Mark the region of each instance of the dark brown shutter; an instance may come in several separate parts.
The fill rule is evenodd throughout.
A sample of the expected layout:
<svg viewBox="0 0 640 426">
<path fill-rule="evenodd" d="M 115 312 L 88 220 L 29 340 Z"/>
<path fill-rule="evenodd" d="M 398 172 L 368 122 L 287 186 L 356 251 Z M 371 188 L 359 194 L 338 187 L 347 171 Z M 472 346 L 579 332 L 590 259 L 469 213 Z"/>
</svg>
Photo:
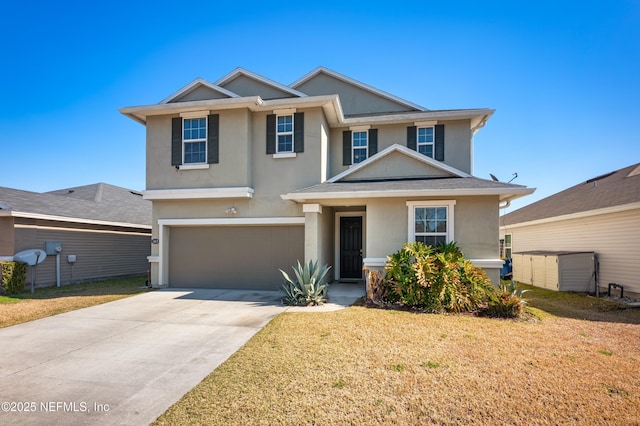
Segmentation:
<svg viewBox="0 0 640 426">
<path fill-rule="evenodd" d="M 293 143 L 294 147 L 294 152 L 298 153 L 300 152 L 304 152 L 304 113 L 300 112 L 301 113 L 294 113 L 294 139 Z"/>
<path fill-rule="evenodd" d="M 374 155 L 378 152 L 378 129 L 370 129 L 368 133 L 368 157 L 370 157 Z"/>
<path fill-rule="evenodd" d="M 417 151 L 417 126 L 408 126 L 407 129 L 407 147 L 415 151 Z"/>
<path fill-rule="evenodd" d="M 435 126 L 434 130 L 435 136 L 434 134 L 435 144 L 435 152 L 434 156 L 436 160 L 440 161 L 444 161 L 445 147 L 445 134 L 444 125 L 439 124 Z"/>
<path fill-rule="evenodd" d="M 172 117 L 171 144 L 171 166 L 178 166 L 182 164 L 182 117 Z"/>
<path fill-rule="evenodd" d="M 347 130 L 348 131 L 343 131 L 343 165 L 352 165 L 352 146 L 351 148 L 352 140 L 352 132 Z"/>
<path fill-rule="evenodd" d="M 219 114 L 208 115 L 208 123 L 207 146 L 207 163 L 210 164 L 219 163 Z"/>
<path fill-rule="evenodd" d="M 266 154 L 276 154 L 276 114 L 270 114 L 266 116 Z"/>
</svg>

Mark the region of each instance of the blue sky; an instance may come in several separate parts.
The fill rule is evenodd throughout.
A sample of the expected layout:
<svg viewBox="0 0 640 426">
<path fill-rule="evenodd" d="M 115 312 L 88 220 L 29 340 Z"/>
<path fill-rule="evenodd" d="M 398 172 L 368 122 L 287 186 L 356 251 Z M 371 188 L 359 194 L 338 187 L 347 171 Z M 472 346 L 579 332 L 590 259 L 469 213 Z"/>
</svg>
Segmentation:
<svg viewBox="0 0 640 426">
<path fill-rule="evenodd" d="M 213 82 L 239 66 L 287 85 L 321 65 L 430 109 L 493 108 L 497 111 L 475 138 L 475 176 L 489 178 L 489 172 L 506 181 L 518 173 L 515 183 L 537 188 L 536 193 L 513 203 L 509 211 L 606 172 L 640 162 L 640 0 L 501 2 L 486 1 L 352 2 L 341 1 L 305 2 L 169 2 L 165 1 L 57 2 L 25 0 L 4 5 L 0 21 L 0 94 L 0 142 L 2 165 L 0 185 L 39 192 L 100 182 L 141 190 L 145 187 L 145 127 L 119 114 L 118 107 L 155 104 L 199 76 Z"/>
</svg>

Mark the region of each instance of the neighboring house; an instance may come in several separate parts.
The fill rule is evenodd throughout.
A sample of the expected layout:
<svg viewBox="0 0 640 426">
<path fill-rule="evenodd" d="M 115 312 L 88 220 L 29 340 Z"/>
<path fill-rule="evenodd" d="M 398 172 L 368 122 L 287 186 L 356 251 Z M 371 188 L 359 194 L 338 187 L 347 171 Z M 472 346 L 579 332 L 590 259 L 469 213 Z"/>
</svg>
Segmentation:
<svg viewBox="0 0 640 426">
<path fill-rule="evenodd" d="M 625 292 L 640 293 L 640 163 L 594 178 L 507 214 L 501 217 L 500 235 L 505 247 L 504 255 L 508 257 L 513 253 L 536 251 L 553 251 L 596 252 L 599 264 L 599 287 L 606 289 L 609 283 L 616 283 L 624 286 Z"/>
<path fill-rule="evenodd" d="M 92 185 L 84 186 L 43 193 L 32 192 L 0 187 L 0 260 L 13 260 L 13 255 L 24 250 L 33 249 L 47 249 L 47 243 L 54 243 L 61 248 L 59 278 L 60 284 L 124 276 L 143 275 L 147 273 L 151 242 L 151 203 L 143 199 L 141 193 L 102 183 Z M 36 285 L 41 286 L 56 284 L 58 280 L 56 268 L 56 255 L 50 254 L 37 268 Z M 75 264 L 68 263 L 70 255 L 75 257 Z M 26 281 L 31 282 L 30 271 Z"/>
<path fill-rule="evenodd" d="M 174 287 L 277 288 L 282 279 L 278 269 L 289 270 L 297 259 L 332 265 L 336 280 L 362 280 L 364 268 L 383 268 L 387 255 L 399 250 L 406 241 L 417 240 L 432 244 L 455 240 L 468 258 L 487 270 L 495 281 L 502 262 L 498 257 L 498 204 L 534 192 L 530 188 L 473 177 L 473 136 L 493 114 L 493 109 L 429 110 L 330 70 L 320 67 L 288 86 L 239 68 L 214 83 L 198 78 L 156 105 L 121 108 L 121 113 L 147 126 L 147 169 L 145 198 L 153 203 L 153 237 L 159 241 L 152 248 L 152 285 Z"/>
</svg>

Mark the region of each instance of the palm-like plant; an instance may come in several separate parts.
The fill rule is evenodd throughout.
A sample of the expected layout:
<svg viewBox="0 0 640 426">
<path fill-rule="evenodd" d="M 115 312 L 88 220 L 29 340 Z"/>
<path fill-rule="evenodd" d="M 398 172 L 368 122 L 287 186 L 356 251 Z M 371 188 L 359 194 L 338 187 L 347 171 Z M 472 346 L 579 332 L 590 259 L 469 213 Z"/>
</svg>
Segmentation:
<svg viewBox="0 0 640 426">
<path fill-rule="evenodd" d="M 292 278 L 284 271 L 280 270 L 284 279 L 281 289 L 284 294 L 283 303 L 290 305 L 302 306 L 315 305 L 319 305 L 327 301 L 328 284 L 324 281 L 331 267 L 327 265 L 319 267 L 317 262 L 309 261 L 309 263 L 303 265 L 298 261 L 292 268 L 294 272 L 294 277 Z"/>
</svg>

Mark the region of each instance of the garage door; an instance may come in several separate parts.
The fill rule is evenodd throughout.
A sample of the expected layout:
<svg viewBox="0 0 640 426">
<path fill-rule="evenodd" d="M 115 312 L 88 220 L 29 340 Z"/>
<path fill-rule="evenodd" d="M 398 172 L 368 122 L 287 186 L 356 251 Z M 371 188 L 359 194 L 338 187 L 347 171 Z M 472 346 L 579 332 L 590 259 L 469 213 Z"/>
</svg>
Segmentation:
<svg viewBox="0 0 640 426">
<path fill-rule="evenodd" d="M 304 226 L 211 226 L 207 227 L 170 227 L 169 270 L 169 287 L 213 288 L 278 289 L 282 279 L 279 269 L 289 271 L 297 259 L 304 260 Z"/>
</svg>

